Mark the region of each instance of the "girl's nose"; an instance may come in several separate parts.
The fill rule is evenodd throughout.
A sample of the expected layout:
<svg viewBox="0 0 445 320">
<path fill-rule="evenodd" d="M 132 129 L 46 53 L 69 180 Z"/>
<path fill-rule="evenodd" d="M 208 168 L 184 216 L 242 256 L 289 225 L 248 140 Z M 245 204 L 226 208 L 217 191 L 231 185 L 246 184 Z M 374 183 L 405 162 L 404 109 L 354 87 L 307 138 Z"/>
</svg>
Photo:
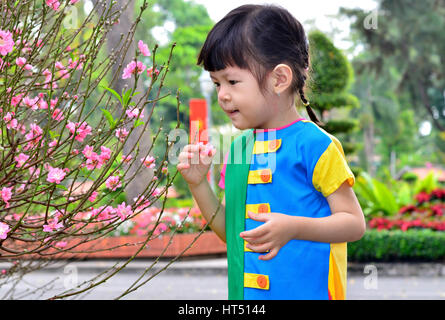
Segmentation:
<svg viewBox="0 0 445 320">
<path fill-rule="evenodd" d="M 228 92 L 224 89 L 223 90 L 223 86 L 220 86 L 218 93 L 218 100 L 221 101 L 225 102 L 230 101 L 230 96 Z"/>
</svg>

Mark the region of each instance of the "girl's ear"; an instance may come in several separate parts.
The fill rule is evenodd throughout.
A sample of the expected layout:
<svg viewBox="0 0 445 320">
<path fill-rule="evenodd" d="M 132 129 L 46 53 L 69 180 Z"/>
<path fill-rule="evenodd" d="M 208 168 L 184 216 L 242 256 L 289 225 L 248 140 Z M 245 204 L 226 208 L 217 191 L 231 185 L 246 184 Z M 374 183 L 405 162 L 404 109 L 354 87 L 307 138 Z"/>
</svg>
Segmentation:
<svg viewBox="0 0 445 320">
<path fill-rule="evenodd" d="M 279 95 L 284 92 L 291 86 L 293 78 L 292 70 L 288 65 L 284 64 L 280 64 L 276 66 L 272 72 L 273 89 L 276 94 Z"/>
</svg>

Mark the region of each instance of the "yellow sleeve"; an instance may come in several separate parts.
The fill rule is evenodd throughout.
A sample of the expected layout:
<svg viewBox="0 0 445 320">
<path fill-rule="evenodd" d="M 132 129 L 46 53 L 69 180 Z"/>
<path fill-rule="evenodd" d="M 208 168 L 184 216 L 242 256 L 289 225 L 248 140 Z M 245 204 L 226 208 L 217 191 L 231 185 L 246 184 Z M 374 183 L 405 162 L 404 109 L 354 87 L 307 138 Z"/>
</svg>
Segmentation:
<svg viewBox="0 0 445 320">
<path fill-rule="evenodd" d="M 336 191 L 346 180 L 351 187 L 355 184 L 355 178 L 347 163 L 342 146 L 338 139 L 331 135 L 329 135 L 332 141 L 327 148 L 322 154 L 318 160 L 313 171 L 312 182 L 316 190 L 317 190 L 327 197 L 335 191 Z"/>
</svg>

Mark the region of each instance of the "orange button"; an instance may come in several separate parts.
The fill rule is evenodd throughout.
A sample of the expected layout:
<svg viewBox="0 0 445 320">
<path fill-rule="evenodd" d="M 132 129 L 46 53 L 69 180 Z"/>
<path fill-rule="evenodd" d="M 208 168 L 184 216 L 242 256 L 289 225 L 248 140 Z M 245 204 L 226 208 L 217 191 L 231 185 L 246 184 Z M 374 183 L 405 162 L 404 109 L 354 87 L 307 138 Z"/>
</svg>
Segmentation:
<svg viewBox="0 0 445 320">
<path fill-rule="evenodd" d="M 260 288 L 266 288 L 267 286 L 267 278 L 265 276 L 261 275 L 259 275 L 256 280 L 257 283 Z"/>
<path fill-rule="evenodd" d="M 261 180 L 264 182 L 268 182 L 270 178 L 270 174 L 268 170 L 262 170 L 261 173 Z"/>
<path fill-rule="evenodd" d="M 258 213 L 268 213 L 269 211 L 269 209 L 267 205 L 266 204 L 262 204 L 258 206 Z"/>
<path fill-rule="evenodd" d="M 270 142 L 269 140 L 268 146 L 269 150 L 274 150 L 278 145 L 278 141 L 276 140 L 271 140 Z"/>
</svg>

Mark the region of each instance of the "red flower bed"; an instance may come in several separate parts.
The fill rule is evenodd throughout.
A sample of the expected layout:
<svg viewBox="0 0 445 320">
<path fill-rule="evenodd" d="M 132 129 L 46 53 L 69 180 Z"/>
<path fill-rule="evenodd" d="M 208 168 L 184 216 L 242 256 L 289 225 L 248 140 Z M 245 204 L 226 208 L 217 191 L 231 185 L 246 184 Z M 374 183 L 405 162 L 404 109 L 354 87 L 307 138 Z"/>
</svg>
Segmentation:
<svg viewBox="0 0 445 320">
<path fill-rule="evenodd" d="M 426 228 L 438 231 L 445 231 L 445 189 L 436 189 L 429 193 L 421 192 L 414 197 L 416 204 L 407 205 L 401 208 L 396 216 L 392 217 L 375 217 L 368 222 L 369 227 L 373 229 L 384 230 L 399 229 L 405 231 L 411 228 Z"/>
</svg>

